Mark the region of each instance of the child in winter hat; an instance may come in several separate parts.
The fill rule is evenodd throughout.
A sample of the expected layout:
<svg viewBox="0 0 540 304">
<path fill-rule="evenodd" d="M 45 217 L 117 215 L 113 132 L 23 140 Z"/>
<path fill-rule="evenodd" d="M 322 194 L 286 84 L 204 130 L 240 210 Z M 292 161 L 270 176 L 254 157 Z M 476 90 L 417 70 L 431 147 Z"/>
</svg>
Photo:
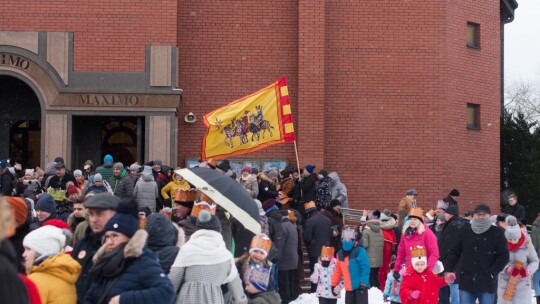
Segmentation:
<svg viewBox="0 0 540 304">
<path fill-rule="evenodd" d="M 321 254 L 317 262 L 314 266 L 314 270 L 311 276 L 310 275 L 310 280 L 313 284 L 317 284 L 316 294 L 319 299 L 319 303 L 325 301 L 324 303 L 330 302 L 340 297 L 341 291 L 343 288 L 343 281 L 339 284 L 335 295 L 331 290 L 332 287 L 331 282 L 331 278 L 333 274 L 336 269 L 335 263 L 336 263 L 334 256 L 335 249 L 332 247 L 322 246 Z"/>
<path fill-rule="evenodd" d="M 422 246 L 417 246 L 411 249 L 411 265 L 401 270 L 400 273 L 403 277 L 399 293 L 402 304 L 415 303 L 421 304 L 436 303 L 438 302 L 439 289 L 445 285 L 454 282 L 455 278 L 455 274 L 449 274 L 444 277 L 437 277 L 432 271 L 427 268 L 427 255 L 426 248 Z"/>
<path fill-rule="evenodd" d="M 385 302 L 391 301 L 389 302 L 392 304 L 396 304 L 401 303 L 401 300 L 399 296 L 399 292 L 402 278 L 399 275 L 398 279 L 394 278 L 393 271 L 394 273 L 394 262 L 391 262 L 389 267 L 390 271 L 387 276 L 387 277 L 383 292 L 383 298 Z"/>
<path fill-rule="evenodd" d="M 242 278 L 246 287 L 245 290 L 252 300 L 258 297 L 261 297 L 272 300 L 271 303 L 281 303 L 281 299 L 278 293 L 274 291 L 274 274 L 272 264 L 268 259 L 268 254 L 272 246 L 272 242 L 268 236 L 263 234 L 261 235 L 257 235 L 252 238 L 248 256 L 243 257 Z"/>
</svg>

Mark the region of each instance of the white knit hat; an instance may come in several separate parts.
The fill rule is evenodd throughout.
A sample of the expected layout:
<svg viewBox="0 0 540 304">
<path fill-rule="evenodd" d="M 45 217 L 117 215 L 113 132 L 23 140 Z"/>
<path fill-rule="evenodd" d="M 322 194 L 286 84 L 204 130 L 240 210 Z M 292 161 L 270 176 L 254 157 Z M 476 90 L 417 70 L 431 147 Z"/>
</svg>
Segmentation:
<svg viewBox="0 0 540 304">
<path fill-rule="evenodd" d="M 66 237 L 63 233 L 61 229 L 54 226 L 48 226 L 43 226 L 31 232 L 24 238 L 23 242 L 23 246 L 29 248 L 34 251 L 41 255 L 52 255 L 60 253 L 63 249 L 66 241 Z"/>
</svg>

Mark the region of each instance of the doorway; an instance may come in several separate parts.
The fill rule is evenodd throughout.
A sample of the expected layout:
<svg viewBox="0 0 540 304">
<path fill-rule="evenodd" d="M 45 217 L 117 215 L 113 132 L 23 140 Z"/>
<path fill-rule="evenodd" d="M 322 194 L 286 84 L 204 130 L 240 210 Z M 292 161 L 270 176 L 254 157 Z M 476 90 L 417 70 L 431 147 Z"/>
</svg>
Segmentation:
<svg viewBox="0 0 540 304">
<path fill-rule="evenodd" d="M 37 96 L 31 87 L 18 78 L 6 75 L 0 75 L 0 117 L 0 159 L 5 159 L 9 158 L 12 165 L 16 162 L 21 164 L 23 168 L 33 168 L 40 166 L 41 146 L 41 107 Z"/>
<path fill-rule="evenodd" d="M 140 163 L 144 160 L 144 143 L 145 117 L 109 116 L 73 116 L 72 121 L 73 128 L 72 147 L 73 169 L 77 168 L 81 169 L 86 160 L 93 160 L 95 169 L 103 163 L 103 157 L 108 154 L 112 155 L 115 162 L 122 162 L 126 167 L 137 161 Z"/>
</svg>

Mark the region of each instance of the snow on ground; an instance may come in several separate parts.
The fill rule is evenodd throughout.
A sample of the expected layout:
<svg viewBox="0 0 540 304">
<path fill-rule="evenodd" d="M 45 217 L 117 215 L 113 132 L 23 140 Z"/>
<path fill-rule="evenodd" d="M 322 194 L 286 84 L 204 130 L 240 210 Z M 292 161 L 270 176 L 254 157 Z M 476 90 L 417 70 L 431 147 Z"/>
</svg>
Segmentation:
<svg viewBox="0 0 540 304">
<path fill-rule="evenodd" d="M 310 294 L 302 294 L 295 300 L 288 304 L 318 304 L 318 299 L 315 293 Z M 379 289 L 375 288 L 370 288 L 368 293 L 369 297 L 369 304 L 380 304 L 384 303 L 382 293 Z M 345 290 L 342 290 L 341 296 L 338 300 L 338 304 L 345 304 Z"/>
</svg>

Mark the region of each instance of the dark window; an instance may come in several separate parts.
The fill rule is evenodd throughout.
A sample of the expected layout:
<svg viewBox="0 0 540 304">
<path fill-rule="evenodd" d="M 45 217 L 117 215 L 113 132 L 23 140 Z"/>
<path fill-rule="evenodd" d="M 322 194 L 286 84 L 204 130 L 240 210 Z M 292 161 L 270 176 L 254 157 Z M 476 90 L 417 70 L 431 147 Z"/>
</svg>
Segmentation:
<svg viewBox="0 0 540 304">
<path fill-rule="evenodd" d="M 471 48 L 478 48 L 480 47 L 479 42 L 479 29 L 480 25 L 475 23 L 469 22 L 467 22 L 467 46 Z"/>
<path fill-rule="evenodd" d="M 479 112 L 480 108 L 478 104 L 467 103 L 467 128 L 470 129 L 476 129 L 476 130 L 480 129 L 479 116 Z"/>
</svg>

